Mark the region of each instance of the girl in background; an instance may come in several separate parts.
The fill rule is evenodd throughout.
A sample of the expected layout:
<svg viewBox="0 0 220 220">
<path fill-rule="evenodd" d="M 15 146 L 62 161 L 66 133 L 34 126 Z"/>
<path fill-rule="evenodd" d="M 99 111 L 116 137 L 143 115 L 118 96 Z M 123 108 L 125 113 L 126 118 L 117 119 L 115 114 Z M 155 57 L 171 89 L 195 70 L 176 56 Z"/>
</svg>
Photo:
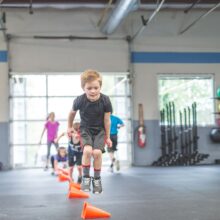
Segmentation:
<svg viewBox="0 0 220 220">
<path fill-rule="evenodd" d="M 58 143 L 54 141 L 57 137 L 58 130 L 59 126 L 59 122 L 55 120 L 55 113 L 53 112 L 51 112 L 48 117 L 47 120 L 47 121 L 44 126 L 43 132 L 42 132 L 39 144 L 41 144 L 43 136 L 46 130 L 47 132 L 47 157 L 46 161 L 45 170 L 49 169 L 48 168 L 49 161 L 50 155 L 51 145 L 53 144 L 58 150 Z"/>
<path fill-rule="evenodd" d="M 67 151 L 65 147 L 59 147 L 58 150 L 57 154 L 52 156 L 51 157 L 51 164 L 53 169 L 52 174 L 53 175 L 57 175 L 60 167 L 62 169 L 67 168 L 68 162 Z"/>
</svg>

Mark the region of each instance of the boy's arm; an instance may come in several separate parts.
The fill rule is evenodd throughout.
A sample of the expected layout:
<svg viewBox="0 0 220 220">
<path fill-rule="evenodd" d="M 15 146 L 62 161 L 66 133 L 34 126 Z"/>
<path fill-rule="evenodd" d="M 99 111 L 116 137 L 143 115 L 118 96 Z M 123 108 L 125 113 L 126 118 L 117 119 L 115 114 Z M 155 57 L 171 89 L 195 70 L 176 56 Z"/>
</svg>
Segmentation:
<svg viewBox="0 0 220 220">
<path fill-rule="evenodd" d="M 106 112 L 104 116 L 104 124 L 105 128 L 106 140 L 107 145 L 110 147 L 112 146 L 112 143 L 110 137 L 110 130 L 111 122 L 110 118 L 111 112 Z"/>
<path fill-rule="evenodd" d="M 78 111 L 75 111 L 71 110 L 68 116 L 68 128 L 67 132 L 69 136 L 73 130 L 72 126 L 73 124 L 74 118 L 75 120 L 75 116 L 77 112 Z"/>
</svg>

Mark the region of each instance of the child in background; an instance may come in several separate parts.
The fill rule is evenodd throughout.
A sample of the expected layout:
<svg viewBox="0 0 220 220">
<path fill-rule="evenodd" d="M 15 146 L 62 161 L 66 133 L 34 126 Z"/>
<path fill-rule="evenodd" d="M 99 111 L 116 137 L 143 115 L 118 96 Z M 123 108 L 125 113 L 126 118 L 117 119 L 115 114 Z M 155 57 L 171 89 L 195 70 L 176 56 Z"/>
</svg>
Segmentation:
<svg viewBox="0 0 220 220">
<path fill-rule="evenodd" d="M 68 161 L 66 148 L 64 147 L 59 147 L 58 150 L 57 154 L 52 156 L 51 157 L 51 163 L 53 170 L 52 175 L 57 175 L 58 173 L 59 168 L 63 169 L 66 168 L 67 168 L 67 163 Z"/>
<path fill-rule="evenodd" d="M 111 123 L 110 136 L 112 143 L 112 147 L 110 148 L 109 146 L 107 149 L 111 161 L 110 170 L 112 173 L 114 170 L 115 156 L 114 154 L 116 150 L 117 152 L 118 136 L 118 129 L 124 126 L 124 122 L 118 117 L 114 115 L 111 114 L 110 119 L 111 119 Z M 119 170 L 120 168 L 119 160 L 117 160 L 116 163 L 116 169 Z"/>
<path fill-rule="evenodd" d="M 51 146 L 53 143 L 56 148 L 58 148 L 58 143 L 55 142 L 55 140 L 57 137 L 58 130 L 59 126 L 59 122 L 57 121 L 55 121 L 55 113 L 53 112 L 51 112 L 48 117 L 43 130 L 40 140 L 39 144 L 41 144 L 44 133 L 47 129 L 47 158 L 45 168 L 46 171 L 48 168 L 49 161 L 50 155 Z"/>
<path fill-rule="evenodd" d="M 68 160 L 69 166 L 70 176 L 73 182 L 73 176 L 74 166 L 77 165 L 78 173 L 78 178 L 77 183 L 79 183 L 80 184 L 82 180 L 82 149 L 80 145 L 80 133 L 79 131 L 80 123 L 73 123 L 73 127 L 72 132 L 68 135 L 69 139 L 68 148 Z M 56 141 L 58 142 L 60 139 L 62 137 L 68 134 L 64 132 L 58 137 Z"/>
<path fill-rule="evenodd" d="M 85 191 L 90 191 L 91 179 L 92 179 L 93 193 L 102 193 L 101 175 L 100 177 L 102 162 L 102 152 L 106 141 L 107 144 L 110 148 L 112 144 L 110 137 L 110 115 L 112 111 L 112 106 L 109 97 L 101 93 L 100 92 L 102 84 L 102 80 L 101 75 L 97 72 L 93 70 L 88 70 L 81 74 L 81 86 L 84 91 L 82 95 L 77 97 L 74 101 L 73 106 L 68 118 L 68 135 L 73 131 L 72 126 L 75 117 L 78 110 L 79 110 L 81 120 L 80 124 L 80 128 L 81 142 L 83 149 L 82 163 L 83 169 L 83 176 L 82 180 L 81 189 Z M 94 159 L 93 163 L 94 169 L 94 177 L 92 178 L 90 176 L 90 166 L 92 156 Z"/>
</svg>

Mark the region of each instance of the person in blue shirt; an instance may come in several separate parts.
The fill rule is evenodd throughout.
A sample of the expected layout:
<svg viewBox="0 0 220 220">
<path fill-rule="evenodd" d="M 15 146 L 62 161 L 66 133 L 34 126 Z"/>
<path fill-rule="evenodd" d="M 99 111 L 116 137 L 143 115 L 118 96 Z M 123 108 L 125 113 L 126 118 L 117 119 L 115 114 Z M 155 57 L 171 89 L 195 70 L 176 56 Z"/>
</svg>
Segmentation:
<svg viewBox="0 0 220 220">
<path fill-rule="evenodd" d="M 107 149 L 111 161 L 110 170 L 112 173 L 114 170 L 114 163 L 116 162 L 116 169 L 119 170 L 120 168 L 119 160 L 116 161 L 115 156 L 114 154 L 116 150 L 117 152 L 118 136 L 118 129 L 124 126 L 124 122 L 118 117 L 114 115 L 111 114 L 110 118 L 111 122 L 110 134 L 110 138 L 112 142 L 112 147 L 110 148 L 109 146 Z"/>
</svg>

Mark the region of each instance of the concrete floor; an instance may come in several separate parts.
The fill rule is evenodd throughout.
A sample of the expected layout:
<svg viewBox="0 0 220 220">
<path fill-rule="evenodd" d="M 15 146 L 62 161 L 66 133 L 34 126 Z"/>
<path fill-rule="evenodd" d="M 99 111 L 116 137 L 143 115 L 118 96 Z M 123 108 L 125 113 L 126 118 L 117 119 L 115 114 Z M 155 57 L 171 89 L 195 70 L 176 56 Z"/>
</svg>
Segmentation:
<svg viewBox="0 0 220 220">
<path fill-rule="evenodd" d="M 58 182 L 55 177 L 51 176 L 50 172 L 46 172 L 37 169 L 33 170 L 18 170 L 6 172 L 0 172 L 0 220 L 79 220 L 81 213 L 83 202 L 86 201 L 111 213 L 114 220 L 220 220 L 220 166 L 198 166 L 194 167 L 146 168 L 131 168 L 122 170 L 120 173 L 114 174 L 103 172 L 103 182 L 104 192 L 100 195 L 93 195 L 88 199 L 74 199 L 70 200 L 66 197 L 68 189 L 68 184 Z"/>
</svg>

